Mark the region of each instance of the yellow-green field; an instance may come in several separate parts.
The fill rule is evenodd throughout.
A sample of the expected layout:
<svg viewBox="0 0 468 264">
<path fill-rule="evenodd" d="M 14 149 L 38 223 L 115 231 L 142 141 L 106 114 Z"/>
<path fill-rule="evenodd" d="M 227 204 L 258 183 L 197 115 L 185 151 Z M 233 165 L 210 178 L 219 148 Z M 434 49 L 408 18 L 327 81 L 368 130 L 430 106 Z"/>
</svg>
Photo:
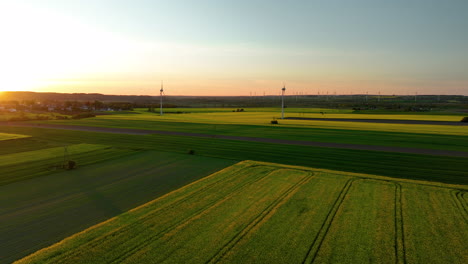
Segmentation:
<svg viewBox="0 0 468 264">
<path fill-rule="evenodd" d="M 468 188 L 464 186 L 395 179 L 391 178 L 250 161 L 244 161 L 186 186 L 68 238 L 50 247 L 41 250 L 17 262 L 22 263 L 266 263 L 467 263 L 468 220 L 466 195 Z"/>
<path fill-rule="evenodd" d="M 109 122 L 119 122 L 121 127 L 134 128 L 134 123 L 152 121 L 179 124 L 189 124 L 230 125 L 269 126 L 271 120 L 280 118 L 280 108 L 275 111 L 257 111 L 257 109 L 247 110 L 244 112 L 221 112 L 216 109 L 201 109 L 205 111 L 197 112 L 200 109 L 191 109 L 195 112 L 180 114 L 166 114 L 160 117 L 158 113 L 150 113 L 143 109 L 138 109 L 132 114 L 123 114 L 101 115 L 91 119 L 75 120 L 55 120 L 47 121 L 47 123 L 107 126 Z M 389 132 L 408 133 L 438 134 L 445 135 L 468 135 L 468 129 L 462 126 L 407 124 L 390 124 L 376 123 L 328 121 L 286 120 L 279 120 L 277 127 L 322 129 L 334 129 L 359 130 Z M 335 112 L 327 113 L 323 115 L 319 113 L 300 112 L 301 109 L 289 109 L 284 116 L 289 117 L 336 118 L 359 119 L 388 119 L 411 120 L 444 121 L 452 121 L 457 122 L 461 120 L 464 116 L 448 115 L 380 115 L 358 114 Z M 140 128 L 157 130 L 159 127 L 157 123 L 152 126 L 136 126 Z M 177 107 L 170 111 L 180 111 Z M 181 109 L 189 111 L 190 109 Z"/>
<path fill-rule="evenodd" d="M 66 148 L 68 155 L 72 155 L 84 152 L 89 152 L 99 150 L 99 149 L 110 148 L 109 146 L 100 145 L 92 144 L 75 144 L 70 146 L 45 149 L 38 150 L 34 151 L 24 152 L 7 155 L 0 155 L 0 166 L 11 165 L 16 165 L 22 163 L 26 163 L 44 159 L 56 158 L 59 160 L 63 160 L 64 153 Z"/>
<path fill-rule="evenodd" d="M 30 137 L 27 135 L 16 134 L 4 133 L 0 133 L 0 141 L 5 140 L 7 140 L 16 139 Z"/>
</svg>

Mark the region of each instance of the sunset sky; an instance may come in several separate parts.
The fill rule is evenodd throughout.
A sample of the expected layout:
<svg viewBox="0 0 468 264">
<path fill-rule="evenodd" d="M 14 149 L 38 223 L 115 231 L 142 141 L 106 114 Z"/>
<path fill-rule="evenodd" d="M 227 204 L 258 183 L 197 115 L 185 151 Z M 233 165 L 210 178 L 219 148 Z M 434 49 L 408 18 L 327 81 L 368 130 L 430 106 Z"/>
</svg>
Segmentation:
<svg viewBox="0 0 468 264">
<path fill-rule="evenodd" d="M 0 91 L 76 92 L 113 94 L 158 95 L 160 82 L 164 80 L 166 95 L 249 95 L 278 94 L 285 81 L 288 93 L 315 94 L 319 93 L 356 94 L 360 93 L 405 94 L 468 94 L 468 0 L 354 0 L 266 1 L 251 0 L 223 1 L 93 0 L 0 0 Z"/>
</svg>

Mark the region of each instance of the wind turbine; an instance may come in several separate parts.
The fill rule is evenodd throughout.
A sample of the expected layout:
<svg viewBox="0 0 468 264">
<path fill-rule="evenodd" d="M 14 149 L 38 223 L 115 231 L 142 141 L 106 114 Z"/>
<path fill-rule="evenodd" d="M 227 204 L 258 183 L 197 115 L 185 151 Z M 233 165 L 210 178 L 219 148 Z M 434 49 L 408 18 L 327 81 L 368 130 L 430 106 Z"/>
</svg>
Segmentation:
<svg viewBox="0 0 468 264">
<path fill-rule="evenodd" d="M 284 119 L 284 96 L 286 88 L 285 89 L 285 85 L 283 82 L 283 88 L 281 89 L 282 91 L 282 117 L 280 118 Z"/>
<path fill-rule="evenodd" d="M 161 81 L 160 97 L 160 114 L 162 117 L 163 113 L 163 96 L 164 92 L 163 87 L 163 81 Z"/>
</svg>

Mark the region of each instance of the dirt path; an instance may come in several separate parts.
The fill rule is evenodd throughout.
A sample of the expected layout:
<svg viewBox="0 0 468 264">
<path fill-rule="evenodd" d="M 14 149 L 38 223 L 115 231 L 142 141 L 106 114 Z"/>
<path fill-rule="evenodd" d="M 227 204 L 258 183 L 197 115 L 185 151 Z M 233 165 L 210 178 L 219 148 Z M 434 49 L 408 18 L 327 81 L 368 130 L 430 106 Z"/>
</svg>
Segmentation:
<svg viewBox="0 0 468 264">
<path fill-rule="evenodd" d="M 31 127 L 55 129 L 73 130 L 95 132 L 112 133 L 123 134 L 140 135 L 161 134 L 166 135 L 187 136 L 222 139 L 270 143 L 320 147 L 336 148 L 360 150 L 382 151 L 387 152 L 394 152 L 429 155 L 442 156 L 464 157 L 468 157 L 468 152 L 460 151 L 429 149 L 425 149 L 401 147 L 386 146 L 366 145 L 358 144 L 338 143 L 307 141 L 276 139 L 252 137 L 239 136 L 217 135 L 183 132 L 135 129 L 119 128 L 97 127 L 69 125 L 44 124 L 21 122 L 2 122 L 0 126 L 12 126 Z"/>
<path fill-rule="evenodd" d="M 356 122 L 379 123 L 402 124 L 414 124 L 437 125 L 445 125 L 464 126 L 468 126 L 468 122 L 443 121 L 418 120 L 411 120 L 389 119 L 360 119 L 338 118 L 317 118 L 295 117 L 287 117 L 285 119 L 295 120 L 299 120 L 322 121 L 329 121 L 352 122 Z"/>
</svg>

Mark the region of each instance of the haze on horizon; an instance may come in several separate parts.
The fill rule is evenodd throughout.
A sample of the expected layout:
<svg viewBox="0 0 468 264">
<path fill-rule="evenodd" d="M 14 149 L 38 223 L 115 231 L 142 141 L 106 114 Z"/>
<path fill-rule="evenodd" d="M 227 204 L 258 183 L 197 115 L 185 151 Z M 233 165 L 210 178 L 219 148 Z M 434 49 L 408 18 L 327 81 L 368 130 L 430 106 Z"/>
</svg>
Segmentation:
<svg viewBox="0 0 468 264">
<path fill-rule="evenodd" d="M 155 95 L 159 93 L 160 80 L 164 80 L 167 95 L 251 95 L 278 94 L 285 81 L 288 93 L 315 94 L 319 93 L 356 94 L 371 93 L 394 94 L 468 94 L 468 18 L 468 1 L 404 0 L 311 1 L 277 2 L 263 0 L 239 1 L 165 1 L 137 0 L 133 1 L 91 0 L 70 1 L 62 0 L 0 0 L 0 31 L 2 35 L 0 46 L 0 91 L 76 92 L 112 94 Z"/>
</svg>

